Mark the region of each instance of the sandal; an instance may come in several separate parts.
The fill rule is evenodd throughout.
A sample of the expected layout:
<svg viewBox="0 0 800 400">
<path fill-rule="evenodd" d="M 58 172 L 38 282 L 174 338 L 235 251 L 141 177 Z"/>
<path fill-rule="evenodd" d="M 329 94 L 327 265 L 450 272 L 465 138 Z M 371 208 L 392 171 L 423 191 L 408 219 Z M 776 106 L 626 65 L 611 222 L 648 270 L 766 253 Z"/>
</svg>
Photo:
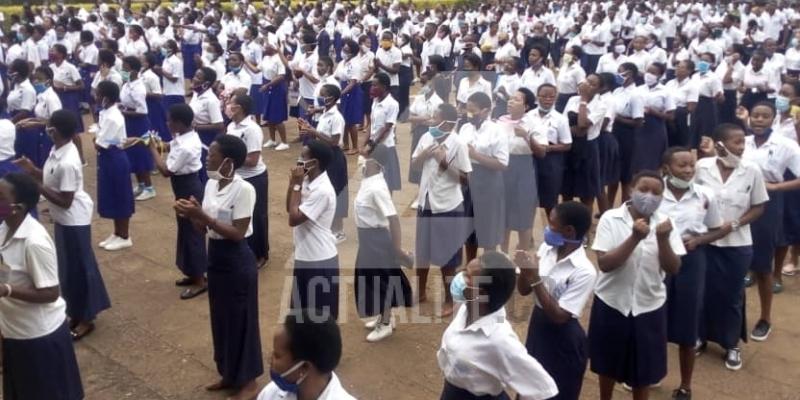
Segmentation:
<svg viewBox="0 0 800 400">
<path fill-rule="evenodd" d="M 86 336 L 90 334 L 95 330 L 95 326 L 94 323 L 89 323 L 86 328 L 82 331 L 78 331 L 74 329 L 74 328 L 70 330 L 70 334 L 74 343 L 80 340 Z"/>
<path fill-rule="evenodd" d="M 191 299 L 198 296 L 203 293 L 207 292 L 207 286 L 205 285 L 201 287 L 191 287 L 186 289 L 181 293 L 180 298 L 180 299 L 185 300 Z"/>
<path fill-rule="evenodd" d="M 798 268 L 793 264 L 787 264 L 782 267 L 782 275 L 787 276 L 792 276 L 796 275 Z"/>
</svg>

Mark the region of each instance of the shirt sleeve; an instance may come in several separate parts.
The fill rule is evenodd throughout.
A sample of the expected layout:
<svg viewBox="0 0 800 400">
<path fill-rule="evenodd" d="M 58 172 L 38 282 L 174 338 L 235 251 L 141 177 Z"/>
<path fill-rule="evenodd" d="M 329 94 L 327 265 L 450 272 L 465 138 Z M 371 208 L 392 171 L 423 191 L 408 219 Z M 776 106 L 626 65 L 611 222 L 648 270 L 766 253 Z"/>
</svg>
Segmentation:
<svg viewBox="0 0 800 400">
<path fill-rule="evenodd" d="M 246 145 L 248 155 L 255 152 L 261 153 L 262 147 L 263 134 L 258 126 L 254 126 L 252 127 L 248 127 L 246 134 L 244 136 L 243 140 Z"/>
<path fill-rule="evenodd" d="M 237 197 L 234 202 L 232 217 L 234 221 L 247 218 L 252 218 L 256 197 L 256 192 L 252 185 L 242 180 L 242 188 L 239 192 Z"/>
<path fill-rule="evenodd" d="M 304 200 L 303 200 L 299 206 L 299 210 L 311 221 L 319 221 L 320 217 L 330 208 L 334 207 L 329 198 L 322 190 L 317 189 L 308 193 L 308 197 Z"/>
<path fill-rule="evenodd" d="M 390 192 L 387 190 L 374 190 L 372 198 L 375 206 L 385 218 L 391 217 L 397 215 L 396 209 L 392 201 Z"/>
<path fill-rule="evenodd" d="M 58 286 L 59 282 L 58 270 L 55 251 L 52 245 L 45 242 L 41 239 L 34 241 L 26 239 L 25 247 L 26 253 L 26 266 L 31 277 L 34 285 L 37 289 L 41 289 Z"/>
<path fill-rule="evenodd" d="M 706 196 L 707 205 L 706 210 L 706 214 L 704 219 L 704 223 L 708 228 L 713 229 L 721 227 L 724 221 L 720 212 L 720 208 L 719 203 L 716 197 L 708 195 L 710 196 Z"/>
<path fill-rule="evenodd" d="M 469 156 L 467 147 L 465 143 L 459 141 L 457 145 L 458 147 L 453 161 L 451 165 L 455 166 L 459 171 L 466 173 L 472 172 L 471 162 Z"/>
<path fill-rule="evenodd" d="M 644 98 L 639 91 L 635 91 L 630 97 L 631 118 L 634 119 L 644 118 Z"/>
<path fill-rule="evenodd" d="M 686 250 L 683 244 L 683 240 L 682 240 L 680 232 L 676 229 L 672 229 L 669 235 L 669 242 L 672 249 L 675 254 L 679 256 L 682 256 L 686 254 Z M 675 222 L 671 218 L 667 217 L 674 228 L 676 226 Z"/>
<path fill-rule="evenodd" d="M 516 392 L 519 400 L 540 400 L 552 398 L 559 392 L 554 380 L 536 359 L 529 355 L 522 343 L 515 337 L 511 335 L 501 337 L 503 342 L 497 347 L 500 352 L 497 364 L 499 369 L 498 374 L 502 382 Z"/>
<path fill-rule="evenodd" d="M 174 174 L 181 170 L 184 166 L 188 164 L 191 156 L 190 152 L 186 149 L 180 146 L 171 146 L 166 161 L 166 166 L 168 170 Z"/>
<path fill-rule="evenodd" d="M 567 287 L 558 300 L 559 307 L 572 314 L 574 318 L 579 318 L 593 290 L 595 282 L 596 274 L 592 271 L 584 270 L 568 279 Z"/>
<path fill-rule="evenodd" d="M 569 127 L 569 123 L 567 118 L 563 114 L 557 120 L 557 124 L 558 136 L 559 144 L 572 144 L 572 136 Z"/>
<path fill-rule="evenodd" d="M 769 199 L 764 180 L 763 176 L 758 167 L 754 167 L 755 173 L 753 173 L 754 178 L 752 188 L 750 192 L 750 205 L 752 206 L 761 204 L 766 203 Z"/>
<path fill-rule="evenodd" d="M 391 124 L 396 125 L 399 111 L 399 107 L 397 102 L 389 102 L 389 106 L 387 110 L 386 115 L 385 124 Z"/>
<path fill-rule="evenodd" d="M 595 251 L 603 252 L 607 252 L 617 247 L 619 243 L 614 236 L 611 227 L 610 217 L 608 214 L 604 214 L 600 219 L 597 228 L 594 241 L 591 248 Z"/>
<path fill-rule="evenodd" d="M 79 189 L 80 175 L 81 172 L 79 171 L 77 166 L 70 164 L 63 164 L 59 166 L 60 171 L 59 176 L 59 180 L 57 189 L 61 192 L 75 192 Z"/>
<path fill-rule="evenodd" d="M 208 111 L 209 119 L 212 124 L 222 123 L 223 120 L 220 103 L 217 101 L 212 101 L 210 100 L 206 102 L 206 106 Z"/>
</svg>

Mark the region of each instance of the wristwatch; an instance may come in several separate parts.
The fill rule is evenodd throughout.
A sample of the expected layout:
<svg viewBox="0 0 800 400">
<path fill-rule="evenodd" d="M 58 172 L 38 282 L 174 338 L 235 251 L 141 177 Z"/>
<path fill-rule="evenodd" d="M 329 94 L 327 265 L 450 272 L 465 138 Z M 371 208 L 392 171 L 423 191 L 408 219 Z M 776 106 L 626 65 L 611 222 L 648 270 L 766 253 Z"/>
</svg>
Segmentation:
<svg viewBox="0 0 800 400">
<path fill-rule="evenodd" d="M 296 184 L 292 187 L 292 190 L 295 192 L 300 192 L 302 187 L 300 186 L 302 185 Z"/>
</svg>

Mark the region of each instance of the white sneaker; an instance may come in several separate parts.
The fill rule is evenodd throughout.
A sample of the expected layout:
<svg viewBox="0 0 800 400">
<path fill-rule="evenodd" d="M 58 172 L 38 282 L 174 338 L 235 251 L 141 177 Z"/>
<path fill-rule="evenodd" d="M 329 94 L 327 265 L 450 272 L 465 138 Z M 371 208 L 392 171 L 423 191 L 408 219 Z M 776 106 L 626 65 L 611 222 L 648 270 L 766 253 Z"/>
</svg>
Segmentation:
<svg viewBox="0 0 800 400">
<path fill-rule="evenodd" d="M 373 331 L 369 333 L 366 339 L 369 342 L 377 342 L 387 338 L 393 334 L 393 328 L 391 324 L 381 324 L 376 325 Z"/>
<path fill-rule="evenodd" d="M 416 210 L 418 209 L 419 205 L 419 204 L 417 200 L 416 200 L 411 204 L 410 208 Z"/>
<path fill-rule="evenodd" d="M 371 330 L 373 329 L 378 325 L 380 325 L 381 317 L 380 315 L 365 323 L 365 329 Z M 396 328 L 396 320 L 393 315 L 392 315 L 390 319 L 390 324 L 392 328 Z"/>
<path fill-rule="evenodd" d="M 87 131 L 88 132 L 92 134 L 95 134 L 99 132 L 99 126 L 95 123 L 90 126 Z"/>
<path fill-rule="evenodd" d="M 343 231 L 342 233 L 342 231 L 334 233 L 334 234 L 336 242 L 337 245 L 347 240 L 347 238 Z"/>
<path fill-rule="evenodd" d="M 133 190 L 133 194 L 134 198 L 138 197 L 142 193 L 146 186 L 139 184 L 135 186 Z"/>
<path fill-rule="evenodd" d="M 113 239 L 117 236 L 113 233 L 106 238 L 100 242 L 98 244 L 99 247 L 103 248 L 113 240 Z"/>
<path fill-rule="evenodd" d="M 152 187 L 147 187 L 143 189 L 139 195 L 135 197 L 136 202 L 137 201 L 144 201 L 152 199 L 156 197 L 156 193 L 154 188 Z"/>
<path fill-rule="evenodd" d="M 106 243 L 105 250 L 110 251 L 115 251 L 124 249 L 132 247 L 132 241 L 130 237 L 126 239 L 120 238 L 122 237 L 115 236 L 110 242 Z"/>
<path fill-rule="evenodd" d="M 277 144 L 275 141 L 271 140 L 268 140 L 263 146 L 263 148 L 272 148 L 278 145 Z"/>
<path fill-rule="evenodd" d="M 279 143 L 275 148 L 276 151 L 282 151 L 287 150 L 291 147 L 288 144 L 284 143 Z"/>
</svg>

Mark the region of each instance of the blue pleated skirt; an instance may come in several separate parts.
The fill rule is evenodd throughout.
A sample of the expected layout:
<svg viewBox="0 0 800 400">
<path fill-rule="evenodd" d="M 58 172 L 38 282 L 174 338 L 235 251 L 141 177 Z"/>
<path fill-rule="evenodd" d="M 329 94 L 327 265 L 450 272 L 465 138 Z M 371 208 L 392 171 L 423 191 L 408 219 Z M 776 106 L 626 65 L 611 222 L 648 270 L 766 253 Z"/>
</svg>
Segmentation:
<svg viewBox="0 0 800 400">
<path fill-rule="evenodd" d="M 84 398 L 84 393 L 81 381 L 80 373 L 74 351 L 71 336 L 66 321 L 60 327 L 50 334 L 34 339 L 23 340 L 2 338 L 3 388 L 3 400 L 79 400 Z"/>
<path fill-rule="evenodd" d="M 194 59 L 194 55 L 201 53 L 202 49 L 201 44 L 191 44 L 181 43 L 181 50 L 183 62 L 183 71 L 185 79 L 192 79 L 195 73 L 198 68 L 196 64 Z"/>
<path fill-rule="evenodd" d="M 705 295 L 706 266 L 707 262 L 706 247 L 701 246 L 681 257 L 681 266 L 678 274 L 666 276 L 665 282 L 667 289 L 667 313 L 668 341 L 683 346 L 694 346 L 699 336 L 702 309 Z"/>
<path fill-rule="evenodd" d="M 251 221 L 253 231 L 248 240 L 249 247 L 257 260 L 269 258 L 268 227 L 268 173 L 266 170 L 264 173 L 250 178 L 244 179 L 254 187 L 256 194 L 256 200 Z"/>
<path fill-rule="evenodd" d="M 600 178 L 599 151 L 597 140 L 587 140 L 579 137 L 573 139 L 572 148 L 565 158 L 565 165 L 563 181 L 561 191 L 565 198 L 572 198 L 576 196 L 582 198 L 596 197 L 600 192 Z"/>
<path fill-rule="evenodd" d="M 111 219 L 122 219 L 129 218 L 135 211 L 134 207 L 133 190 L 131 186 L 130 175 L 131 171 L 129 162 L 126 152 L 116 147 L 98 150 L 97 161 L 97 207 L 98 213 L 101 217 Z"/>
<path fill-rule="evenodd" d="M 267 92 L 263 93 L 263 107 L 257 109 L 262 115 L 262 119 L 266 122 L 273 124 L 278 124 L 284 122 L 288 119 L 288 86 L 285 79 L 277 85 L 271 87 Z"/>
<path fill-rule="evenodd" d="M 718 123 L 719 110 L 714 98 L 703 96 L 699 96 L 695 110 L 691 115 L 690 137 L 688 145 L 692 148 L 698 148 L 702 136 L 711 136 Z M 741 103 L 744 104 L 744 96 Z"/>
<path fill-rule="evenodd" d="M 48 157 L 53 144 L 51 140 L 45 131 L 45 126 L 30 128 L 17 128 L 16 133 L 16 137 L 14 145 L 16 158 L 23 156 L 31 160 L 37 167 L 41 169 Z"/>
<path fill-rule="evenodd" d="M 536 179 L 538 200 L 539 206 L 546 208 L 553 208 L 558 202 L 558 196 L 560 195 L 564 179 L 565 161 L 565 157 L 567 153 L 561 152 L 557 153 L 547 153 L 544 158 L 539 159 L 535 159 L 536 167 Z"/>
<path fill-rule="evenodd" d="M 659 383 L 667 374 L 667 332 L 665 307 L 663 306 L 656 310 L 636 316 L 624 315 L 595 296 L 592 307 L 588 334 L 589 342 L 589 355 L 592 372 L 609 377 L 618 382 L 626 383 L 634 388 L 645 387 Z"/>
<path fill-rule="evenodd" d="M 91 226 L 66 226 L 55 223 L 54 228 L 54 238 L 58 261 L 59 283 L 62 295 L 67 305 L 66 314 L 74 321 L 92 321 L 101 311 L 110 308 L 111 304 L 92 248 L 91 237 Z"/>
<path fill-rule="evenodd" d="M 79 68 L 79 72 L 84 86 L 83 90 L 81 92 L 81 101 L 89 104 L 93 104 L 93 99 L 91 93 L 91 85 L 93 81 L 93 74 L 98 71 L 98 67 L 95 65 L 88 65 L 87 67 L 83 67 Z"/>
<path fill-rule="evenodd" d="M 58 91 L 56 92 L 62 104 L 62 108 L 66 110 L 71 111 L 75 114 L 78 124 L 78 128 L 76 132 L 81 133 L 84 131 L 84 126 L 80 109 L 80 103 L 82 100 L 83 92 L 79 90 L 73 90 L 71 91 Z"/>
<path fill-rule="evenodd" d="M 609 132 L 602 132 L 598 138 L 598 146 L 600 170 L 600 178 L 602 187 L 620 182 L 620 173 L 619 146 L 615 136 Z"/>
<path fill-rule="evenodd" d="M 258 305 L 258 276 L 254 257 L 245 240 L 237 242 L 226 240 L 210 239 L 208 243 L 208 295 L 210 310 L 210 318 L 215 362 L 223 383 L 232 387 L 238 387 L 264 374 L 260 336 Z"/>
<path fill-rule="evenodd" d="M 564 110 L 569 99 L 570 98 L 578 94 L 576 93 L 560 93 L 557 97 L 555 105 L 556 110 L 562 114 Z"/>
<path fill-rule="evenodd" d="M 413 303 L 412 290 L 409 282 L 399 264 L 391 236 L 388 228 L 358 228 L 358 249 L 355 264 L 355 288 L 354 293 L 359 316 L 363 318 L 380 315 L 388 308 L 401 307 L 411 307 Z"/>
<path fill-rule="evenodd" d="M 588 343 L 586 335 L 578 320 L 574 318 L 563 324 L 558 324 L 549 320 L 541 308 L 534 306 L 528 329 L 525 345 L 529 354 L 536 359 L 553 378 L 558 388 L 558 395 L 550 399 L 563 400 L 579 400 L 584 376 L 588 362 Z"/>
<path fill-rule="evenodd" d="M 294 260 L 293 276 L 294 280 L 291 305 L 292 310 L 307 309 L 317 310 L 316 312 L 334 319 L 338 318 L 339 294 L 339 261 L 337 255 L 330 259 L 318 261 L 306 261 Z"/>
<path fill-rule="evenodd" d="M 190 219 L 181 217 L 176 215 L 177 227 L 176 260 L 176 265 L 185 276 L 193 278 L 204 276 L 207 271 L 208 263 L 205 233 L 196 230 L 192 224 Z M 197 172 L 184 175 L 174 175 L 170 177 L 171 186 L 176 199 L 188 199 L 192 196 L 202 203 L 204 192 L 204 187 L 201 183 Z"/>
<path fill-rule="evenodd" d="M 146 102 L 148 110 L 148 115 L 147 115 L 150 127 L 157 132 L 162 141 L 168 142 L 172 140 L 172 136 L 167 127 L 166 121 L 167 115 L 161 99 L 157 99 L 147 98 Z"/>
<path fill-rule="evenodd" d="M 142 144 L 138 144 L 127 148 L 125 151 L 128 157 L 130 165 L 131 173 L 148 173 L 154 169 L 154 163 L 152 156 L 148 147 Z M 134 116 L 125 116 L 126 133 L 127 137 L 140 137 L 150 130 L 150 123 L 147 115 L 138 115 Z"/>
<path fill-rule="evenodd" d="M 266 94 L 260 91 L 262 85 L 258 84 L 251 84 L 250 88 L 248 93 L 252 100 L 252 111 L 255 116 L 261 114 L 260 111 L 264 109 L 265 96 Z"/>
<path fill-rule="evenodd" d="M 180 95 L 166 95 L 162 97 L 162 103 L 165 115 L 168 115 L 169 110 L 173 105 L 178 104 L 185 104 L 185 97 Z"/>
<path fill-rule="evenodd" d="M 750 271 L 760 273 L 771 273 L 773 270 L 773 263 L 775 248 L 784 242 L 783 228 L 784 192 L 772 191 L 768 191 L 769 200 L 765 205 L 763 214 L 756 220 L 751 222 L 750 226 L 753 245 L 753 255 L 750 267 Z"/>
<path fill-rule="evenodd" d="M 633 175 L 633 154 L 635 151 L 635 136 L 639 133 L 639 129 L 619 123 L 614 123 L 612 131 L 618 146 L 619 161 L 620 181 L 623 185 L 631 182 Z M 660 162 L 661 152 L 657 155 L 648 153 L 649 157 L 657 158 Z"/>
<path fill-rule="evenodd" d="M 665 121 L 655 116 L 646 114 L 643 127 L 637 131 L 634 137 L 633 150 L 631 157 L 631 176 L 643 170 L 647 170 L 658 171 L 661 166 L 661 159 L 667 147 L 667 134 Z"/>
<path fill-rule="evenodd" d="M 707 267 L 703 308 L 699 334 L 701 339 L 717 343 L 725 349 L 731 349 L 738 346 L 739 340 L 747 342 L 747 332 L 745 306 L 746 302 L 744 280 L 753 255 L 752 246 L 732 247 L 720 247 L 708 245 L 706 249 L 707 259 Z"/>
<path fill-rule="evenodd" d="M 347 126 L 363 124 L 364 119 L 364 108 L 363 92 L 359 85 L 355 85 L 348 93 L 342 95 L 340 102 L 340 109 Z M 342 90 L 347 87 L 348 83 L 347 81 L 342 81 L 341 86 Z"/>
</svg>

